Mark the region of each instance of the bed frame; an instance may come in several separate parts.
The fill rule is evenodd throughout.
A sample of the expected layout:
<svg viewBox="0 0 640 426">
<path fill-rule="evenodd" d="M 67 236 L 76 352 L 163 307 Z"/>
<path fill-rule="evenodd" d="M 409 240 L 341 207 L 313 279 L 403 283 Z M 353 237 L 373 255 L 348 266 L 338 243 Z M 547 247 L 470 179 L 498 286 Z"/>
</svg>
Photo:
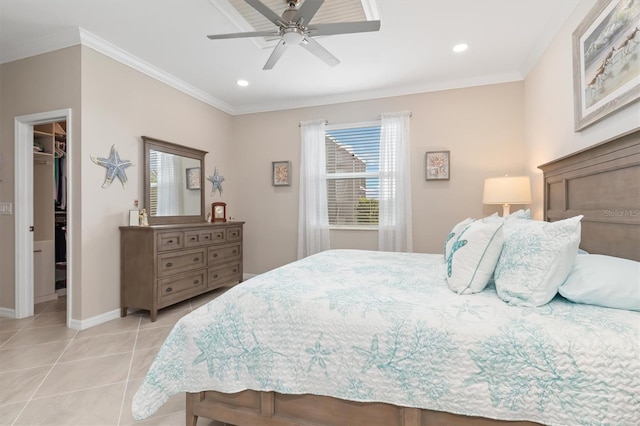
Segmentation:
<svg viewBox="0 0 640 426">
<path fill-rule="evenodd" d="M 590 252 L 640 260 L 640 129 L 540 166 L 544 174 L 544 190 L 545 220 L 552 221 L 583 214 L 581 247 Z M 510 422 L 379 403 L 362 403 L 315 395 L 293 395 L 248 390 L 234 394 L 226 394 L 213 391 L 186 394 L 186 425 L 195 426 L 199 416 L 216 420 L 213 425 L 231 424 L 241 426 L 348 425 L 385 426 L 470 425 L 484 426 L 501 424 L 520 425 L 535 425 L 530 422 Z"/>
</svg>

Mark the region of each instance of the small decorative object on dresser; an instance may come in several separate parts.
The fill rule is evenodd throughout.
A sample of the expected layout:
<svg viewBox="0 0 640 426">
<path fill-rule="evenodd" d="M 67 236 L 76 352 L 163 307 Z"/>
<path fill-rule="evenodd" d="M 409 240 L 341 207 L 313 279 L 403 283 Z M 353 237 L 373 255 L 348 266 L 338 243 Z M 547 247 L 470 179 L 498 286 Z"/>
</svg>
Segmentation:
<svg viewBox="0 0 640 426">
<path fill-rule="evenodd" d="M 432 151 L 430 152 L 426 152 L 426 180 L 450 180 L 450 151 Z"/>
<path fill-rule="evenodd" d="M 276 161 L 272 163 L 272 186 L 287 186 L 291 185 L 291 181 L 290 177 L 291 173 L 291 161 Z"/>
<path fill-rule="evenodd" d="M 226 203 L 222 202 L 216 202 L 212 203 L 212 222 L 226 222 Z"/>
<path fill-rule="evenodd" d="M 243 274 L 242 261 L 242 230 L 244 222 L 228 222 L 214 224 L 204 223 L 165 225 L 139 227 L 120 227 L 121 235 L 121 316 L 126 316 L 128 308 L 139 308 L 149 310 L 151 321 L 156 321 L 158 310 L 198 295 L 221 287 L 232 286 L 242 281 Z"/>
</svg>

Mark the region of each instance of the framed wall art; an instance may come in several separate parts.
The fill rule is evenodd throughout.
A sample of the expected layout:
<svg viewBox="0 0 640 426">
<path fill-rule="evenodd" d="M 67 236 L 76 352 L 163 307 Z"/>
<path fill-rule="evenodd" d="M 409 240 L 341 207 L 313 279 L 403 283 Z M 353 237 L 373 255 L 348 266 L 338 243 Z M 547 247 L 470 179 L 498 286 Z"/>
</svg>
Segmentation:
<svg viewBox="0 0 640 426">
<path fill-rule="evenodd" d="M 186 168 L 186 185 L 187 189 L 194 190 L 199 190 L 201 185 L 200 180 L 200 167 L 194 167 L 192 168 Z"/>
<path fill-rule="evenodd" d="M 579 131 L 624 107 L 640 99 L 640 1 L 630 2 L 626 0 L 599 0 L 578 27 L 573 34 L 574 125 L 575 131 Z"/>
<path fill-rule="evenodd" d="M 272 163 L 272 186 L 286 186 L 291 185 L 291 161 L 276 161 Z"/>
<path fill-rule="evenodd" d="M 450 151 L 431 151 L 426 153 L 425 163 L 426 173 L 426 180 L 450 180 Z"/>
</svg>

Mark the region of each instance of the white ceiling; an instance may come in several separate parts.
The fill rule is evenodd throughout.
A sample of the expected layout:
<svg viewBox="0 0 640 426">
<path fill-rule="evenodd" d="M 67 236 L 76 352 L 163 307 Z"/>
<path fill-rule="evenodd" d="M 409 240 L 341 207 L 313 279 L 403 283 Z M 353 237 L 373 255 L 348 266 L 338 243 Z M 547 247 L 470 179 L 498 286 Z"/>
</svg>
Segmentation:
<svg viewBox="0 0 640 426">
<path fill-rule="evenodd" d="M 246 27 L 232 22 L 217 4 L 227 0 L 0 0 L 0 63 L 6 62 L 76 44 L 80 42 L 145 72 L 231 114 L 239 114 L 366 99 L 501 82 L 522 80 L 581 0 L 369 0 L 367 5 L 376 8 L 381 24 L 380 32 L 329 36 L 316 39 L 342 62 L 333 69 L 297 46 L 290 48 L 272 71 L 261 70 L 273 47 L 260 48 L 252 39 L 208 40 L 205 35 L 247 31 Z M 469 49 L 463 54 L 454 54 L 451 47 L 460 41 L 469 44 Z M 237 79 L 247 79 L 251 84 L 244 88 L 236 86 Z M 283 2 L 278 15 L 287 7 Z"/>
</svg>

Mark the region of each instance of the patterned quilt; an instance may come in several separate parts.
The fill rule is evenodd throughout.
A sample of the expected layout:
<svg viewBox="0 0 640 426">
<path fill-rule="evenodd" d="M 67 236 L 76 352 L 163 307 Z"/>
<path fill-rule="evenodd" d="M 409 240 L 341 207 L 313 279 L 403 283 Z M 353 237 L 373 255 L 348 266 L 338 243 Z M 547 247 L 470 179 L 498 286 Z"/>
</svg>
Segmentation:
<svg viewBox="0 0 640 426">
<path fill-rule="evenodd" d="M 410 253 L 393 253 L 332 249 L 249 279 L 179 321 L 165 341 L 133 401 L 132 410 L 136 420 L 150 416 L 174 393 L 210 390 L 232 393 L 248 389 L 294 394 L 326 395 L 354 401 L 377 402 L 507 420 L 527 420 L 553 425 L 640 425 L 640 313 L 571 303 L 559 297 L 539 308 L 512 307 L 499 299 L 493 286 L 476 295 L 456 295 L 446 285 L 444 256 Z"/>
</svg>

